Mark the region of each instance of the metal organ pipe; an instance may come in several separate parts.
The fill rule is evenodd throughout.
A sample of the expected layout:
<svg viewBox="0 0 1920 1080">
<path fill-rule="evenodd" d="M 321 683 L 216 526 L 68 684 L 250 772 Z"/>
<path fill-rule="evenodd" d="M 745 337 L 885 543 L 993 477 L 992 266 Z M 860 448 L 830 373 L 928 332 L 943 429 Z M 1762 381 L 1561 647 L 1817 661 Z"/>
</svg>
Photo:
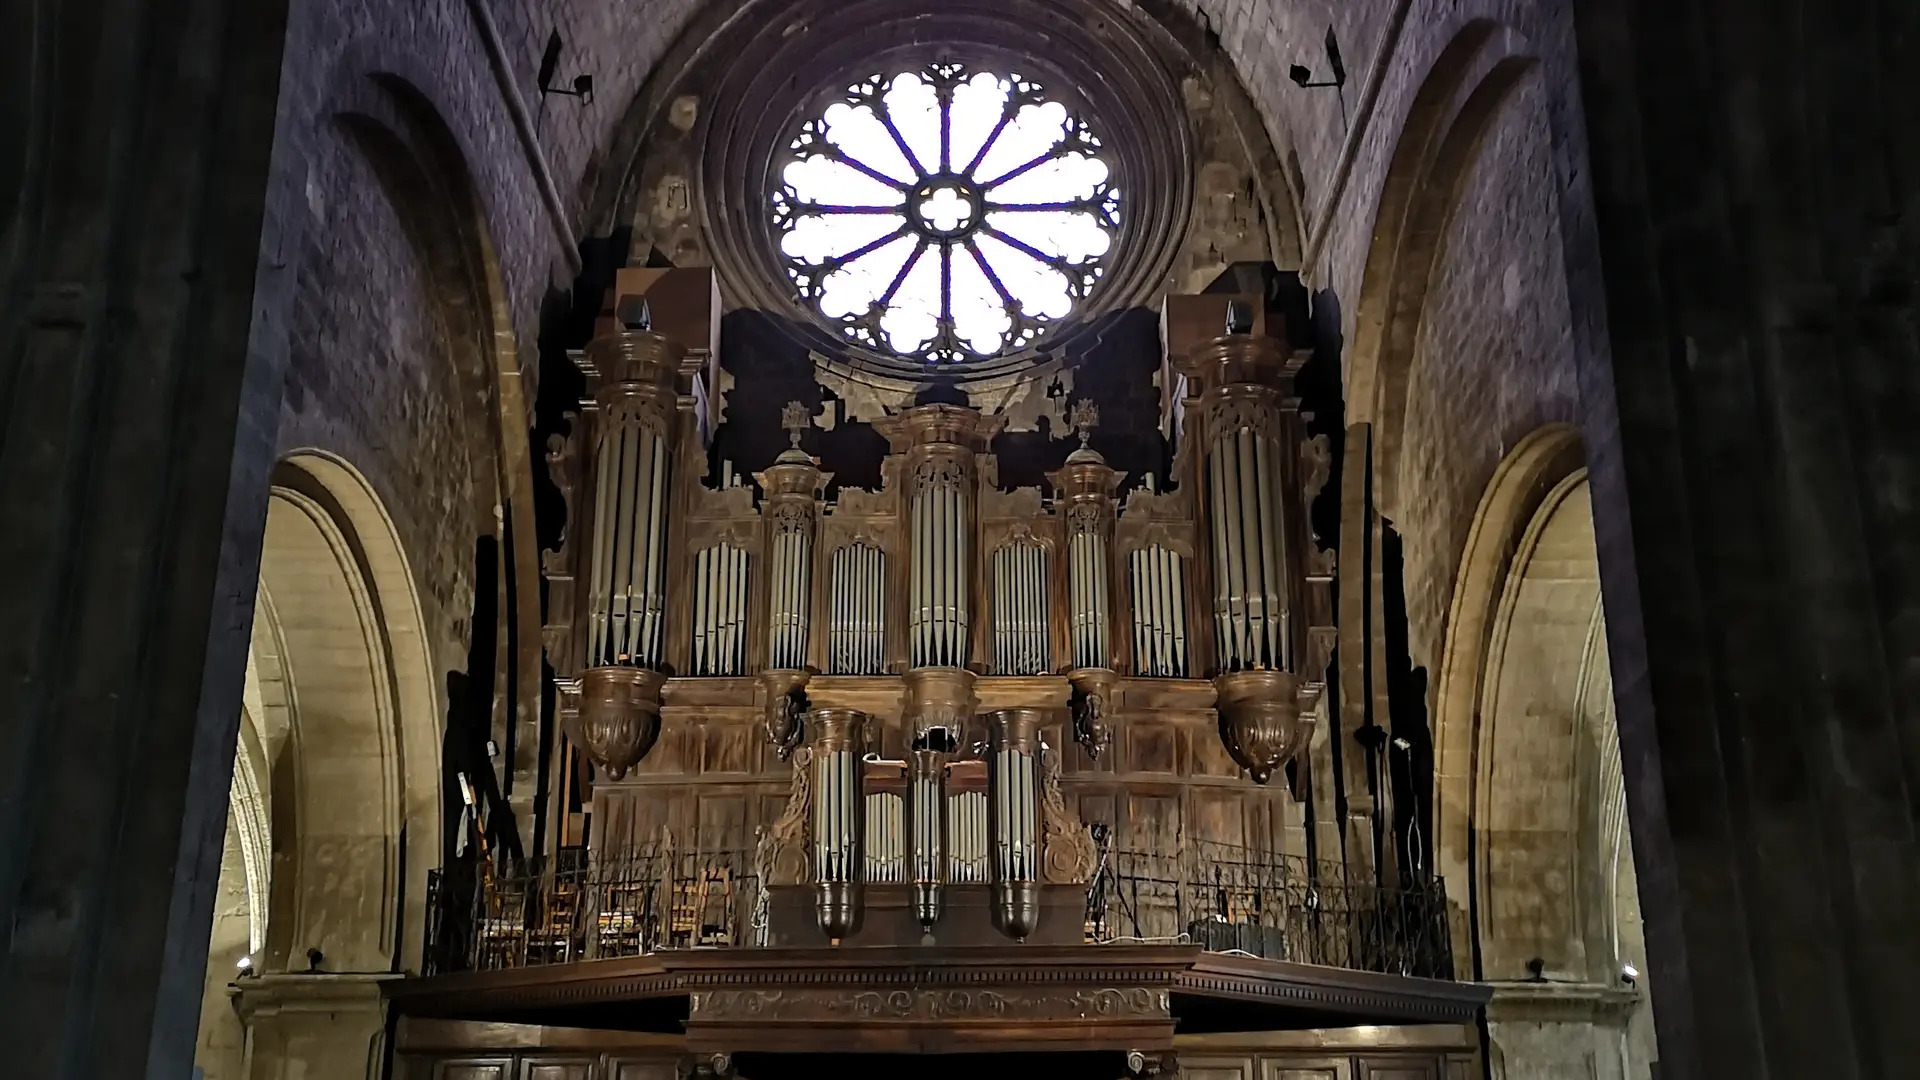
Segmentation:
<svg viewBox="0 0 1920 1080">
<path fill-rule="evenodd" d="M 866 829 L 862 777 L 862 752 L 866 715 L 855 710 L 833 708 L 816 710 L 811 714 L 817 733 L 812 765 L 814 798 L 812 816 L 813 866 L 817 919 L 824 932 L 836 942 L 857 930 L 862 917 L 862 887 L 865 868 L 864 845 Z"/>
<path fill-rule="evenodd" d="M 1223 670 L 1291 670 L 1293 659 L 1287 620 L 1291 599 L 1287 578 L 1286 515 L 1280 501 L 1282 482 L 1271 404 L 1257 399 L 1238 397 L 1225 400 L 1213 411 L 1215 429 L 1209 444 L 1208 467 L 1216 573 L 1215 619 L 1220 631 L 1220 665 Z"/>
<path fill-rule="evenodd" d="M 1187 655 L 1184 584 L 1185 559 L 1178 553 L 1158 543 L 1130 552 L 1128 563 L 1137 669 L 1143 676 L 1178 678 L 1187 675 Z"/>
<path fill-rule="evenodd" d="M 994 602 L 994 671 L 998 674 L 1015 675 L 1042 674 L 1049 668 L 1047 636 L 1049 600 L 1047 585 L 1049 554 L 1045 546 L 1028 541 L 1005 544 L 994 553 L 992 579 Z"/>
<path fill-rule="evenodd" d="M 993 922 L 1002 932 L 1023 941 L 1036 929 L 1038 918 L 1038 873 L 1040 860 L 1038 820 L 1038 731 L 1045 714 L 1036 708 L 1001 709 L 987 714 L 990 753 L 988 774 L 990 854 L 989 862 Z"/>
<path fill-rule="evenodd" d="M 641 411 L 619 400 L 605 411 L 599 447 L 593 563 L 595 579 L 590 589 L 587 666 L 624 665 L 657 668 L 660 658 L 659 614 L 664 610 L 664 537 L 666 510 L 664 479 L 669 456 L 663 436 L 649 424 Z"/>
<path fill-rule="evenodd" d="M 911 825 L 911 882 L 916 919 L 928 934 L 941 917 L 942 887 L 947 877 L 947 837 L 946 755 L 936 750 L 923 749 L 912 752 L 909 784 L 908 809 Z"/>
</svg>

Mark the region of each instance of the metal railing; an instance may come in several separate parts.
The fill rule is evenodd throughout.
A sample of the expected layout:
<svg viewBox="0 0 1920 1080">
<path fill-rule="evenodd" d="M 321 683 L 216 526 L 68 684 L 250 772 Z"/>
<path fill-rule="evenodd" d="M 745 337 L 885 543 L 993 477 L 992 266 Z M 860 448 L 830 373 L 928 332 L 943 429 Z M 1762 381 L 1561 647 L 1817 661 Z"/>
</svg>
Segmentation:
<svg viewBox="0 0 1920 1080">
<path fill-rule="evenodd" d="M 1188 942 L 1210 951 L 1387 974 L 1451 979 L 1453 974 L 1444 889 L 1438 878 L 1399 888 L 1348 881 L 1340 865 L 1198 841 L 1170 853 L 1104 849 L 1088 897 L 1087 930 L 1089 941 Z"/>
<path fill-rule="evenodd" d="M 1453 978 L 1444 889 L 1437 878 L 1399 889 L 1347 881 L 1341 865 L 1199 841 L 1168 853 L 1102 848 L 1086 904 L 1086 940 L 1094 945 L 1112 942 L 1192 943 L 1208 951 L 1395 975 Z M 659 844 L 615 857 L 528 865 L 510 873 L 471 871 L 465 879 L 437 871 L 430 880 L 430 916 L 426 972 L 520 968 L 702 947 L 753 947 L 766 945 L 765 900 L 751 851 L 679 852 Z"/>
<path fill-rule="evenodd" d="M 425 968 L 428 974 L 462 970 L 497 970 L 639 955 L 667 949 L 764 945 L 763 895 L 751 850 L 675 852 L 671 847 L 651 846 L 610 858 L 568 859 L 549 866 L 534 861 L 505 874 L 482 867 L 463 880 L 437 871 L 429 881 L 430 919 Z"/>
</svg>

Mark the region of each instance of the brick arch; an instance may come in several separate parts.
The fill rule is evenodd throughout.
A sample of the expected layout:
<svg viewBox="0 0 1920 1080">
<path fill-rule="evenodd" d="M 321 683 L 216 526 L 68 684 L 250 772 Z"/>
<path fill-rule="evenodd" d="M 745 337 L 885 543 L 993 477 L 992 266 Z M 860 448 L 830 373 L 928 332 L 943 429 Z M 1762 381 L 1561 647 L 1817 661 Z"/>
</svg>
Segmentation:
<svg viewBox="0 0 1920 1080">
<path fill-rule="evenodd" d="M 1414 96 L 1387 168 L 1366 260 L 1346 376 L 1349 422 L 1373 424 L 1374 482 L 1382 512 L 1392 518 L 1399 512 L 1397 478 L 1408 385 L 1426 300 L 1443 253 L 1441 242 L 1460 200 L 1461 188 L 1495 119 L 1536 64 L 1520 34 L 1487 20 L 1473 20 L 1460 29 L 1437 58 Z"/>
</svg>

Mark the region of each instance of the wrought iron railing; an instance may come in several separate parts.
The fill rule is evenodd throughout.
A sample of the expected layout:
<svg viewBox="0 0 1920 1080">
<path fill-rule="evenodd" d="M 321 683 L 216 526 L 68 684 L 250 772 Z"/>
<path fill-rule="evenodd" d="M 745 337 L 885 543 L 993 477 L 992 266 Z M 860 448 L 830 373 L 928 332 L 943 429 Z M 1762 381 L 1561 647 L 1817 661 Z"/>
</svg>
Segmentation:
<svg viewBox="0 0 1920 1080">
<path fill-rule="evenodd" d="M 1167 853 L 1104 849 L 1088 897 L 1087 932 L 1091 941 L 1177 941 L 1198 944 L 1208 951 L 1244 954 L 1267 959 L 1408 976 L 1451 979 L 1453 974 L 1444 889 L 1438 878 L 1399 888 L 1347 880 L 1342 865 L 1197 841 Z"/>
<path fill-rule="evenodd" d="M 1102 849 L 1087 898 L 1086 936 L 1089 943 L 1134 942 L 1192 943 L 1211 951 L 1348 969 L 1445 979 L 1453 977 L 1444 891 L 1437 878 L 1400 889 L 1348 881 L 1338 865 L 1202 842 L 1165 853 Z M 431 877 L 427 973 L 517 968 L 703 947 L 752 947 L 766 945 L 764 897 L 751 851 L 683 852 L 658 844 L 613 858 L 526 865 L 510 873 L 468 871 L 465 877 L 437 872 Z"/>
<path fill-rule="evenodd" d="M 431 909 L 426 965 L 428 973 L 462 970 L 497 970 L 646 954 L 665 949 L 764 945 L 763 896 L 751 850 L 680 852 L 664 846 L 651 846 L 612 858 L 570 859 L 548 866 L 534 861 L 505 874 L 483 869 L 458 882 L 453 875 L 435 873 L 429 882 Z"/>
</svg>

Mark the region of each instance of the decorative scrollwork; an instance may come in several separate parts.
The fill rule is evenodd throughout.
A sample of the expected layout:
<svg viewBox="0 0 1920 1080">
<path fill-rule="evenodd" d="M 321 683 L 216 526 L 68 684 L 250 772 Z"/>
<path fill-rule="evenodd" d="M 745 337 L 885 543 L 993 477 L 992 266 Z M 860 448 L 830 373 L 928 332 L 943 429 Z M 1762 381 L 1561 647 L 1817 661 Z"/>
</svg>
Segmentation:
<svg viewBox="0 0 1920 1080">
<path fill-rule="evenodd" d="M 789 797 L 779 818 L 763 832 L 756 847 L 756 864 L 762 880 L 769 886 L 804 885 L 810 878 L 808 847 L 808 819 L 811 803 L 810 777 L 811 749 L 803 746 L 794 751 L 790 760 L 791 771 Z"/>
<path fill-rule="evenodd" d="M 1045 883 L 1059 885 L 1085 884 L 1091 878 L 1098 854 L 1089 832 L 1079 818 L 1067 809 L 1060 785 L 1061 764 L 1059 753 L 1043 745 L 1040 750 L 1043 773 L 1042 794 L 1043 840 L 1044 850 L 1042 876 Z"/>
</svg>

